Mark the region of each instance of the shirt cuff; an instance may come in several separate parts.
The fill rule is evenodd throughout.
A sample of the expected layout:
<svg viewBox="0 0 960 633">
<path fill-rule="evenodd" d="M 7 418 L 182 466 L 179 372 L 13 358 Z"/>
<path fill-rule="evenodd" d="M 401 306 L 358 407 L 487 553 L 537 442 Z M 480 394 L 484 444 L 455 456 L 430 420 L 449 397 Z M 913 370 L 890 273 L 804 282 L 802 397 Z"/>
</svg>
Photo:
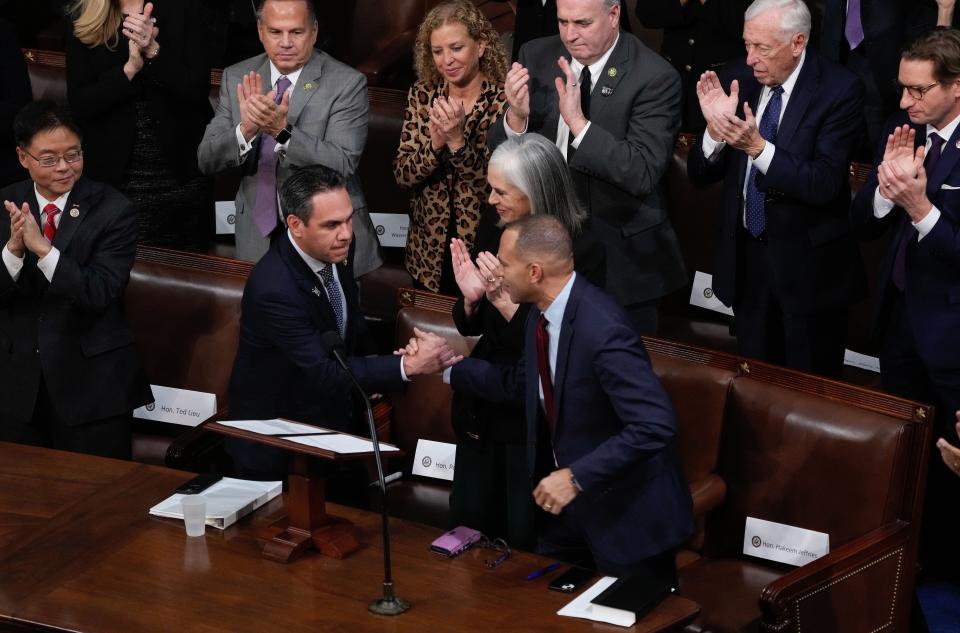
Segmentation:
<svg viewBox="0 0 960 633">
<path fill-rule="evenodd" d="M 753 163 L 757 168 L 759 172 L 765 175 L 769 168 L 775 154 L 776 148 L 771 142 L 765 142 L 764 147 L 760 154 L 754 159 Z"/>
<path fill-rule="evenodd" d="M 52 283 L 54 274 L 59 261 L 60 253 L 56 247 L 51 247 L 50 252 L 44 257 L 39 259 L 37 263 L 39 270 L 43 273 L 47 280 L 47 281 Z"/>
<path fill-rule="evenodd" d="M 452 366 L 444 369 L 442 373 L 442 379 L 443 383 L 449 385 L 451 380 Z"/>
<path fill-rule="evenodd" d="M 519 136 L 525 134 L 527 131 L 529 123 L 529 116 L 527 119 L 524 126 L 524 129 L 519 132 L 514 131 L 507 122 L 507 116 L 505 112 L 504 116 L 503 123 L 506 134 L 508 137 L 515 136 Z"/>
<path fill-rule="evenodd" d="M 241 131 L 241 125 L 238 124 L 235 131 L 238 143 L 239 157 L 241 159 L 251 151 L 253 147 L 253 142 L 256 138 L 256 136 L 248 143 L 244 137 L 243 133 Z"/>
<path fill-rule="evenodd" d="M 710 162 L 715 162 L 716 159 L 720 152 L 727 144 L 723 141 L 717 141 L 710 136 L 709 132 L 705 130 L 703 135 L 702 144 L 702 151 L 705 158 Z"/>
<path fill-rule="evenodd" d="M 918 232 L 918 241 L 923 239 L 934 227 L 940 218 L 941 213 L 937 207 L 933 206 L 924 218 L 918 222 L 912 223 Z"/>
<path fill-rule="evenodd" d="M 400 365 L 400 372 L 403 382 L 411 382 L 407 375 L 405 371 L 404 365 L 405 357 L 401 356 Z"/>
<path fill-rule="evenodd" d="M 581 132 L 581 133 L 576 136 L 570 144 L 574 149 L 578 149 L 579 145 L 587 132 L 591 124 L 589 120 Z"/>
<path fill-rule="evenodd" d="M 2 260 L 9 275 L 14 282 L 18 281 L 20 275 L 24 264 L 24 258 L 15 256 L 9 249 L 8 245 L 4 245 L 2 252 Z"/>
<path fill-rule="evenodd" d="M 884 197 L 880 192 L 879 186 L 877 187 L 873 201 L 873 216 L 879 219 L 885 217 L 894 208 L 895 204 L 894 202 Z"/>
</svg>

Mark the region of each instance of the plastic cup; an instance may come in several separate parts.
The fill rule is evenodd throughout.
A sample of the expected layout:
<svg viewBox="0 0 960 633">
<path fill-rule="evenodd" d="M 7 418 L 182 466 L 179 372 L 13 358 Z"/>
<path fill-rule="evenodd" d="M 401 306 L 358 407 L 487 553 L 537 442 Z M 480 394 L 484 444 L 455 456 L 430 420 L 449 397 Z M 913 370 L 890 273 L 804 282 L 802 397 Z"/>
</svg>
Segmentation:
<svg viewBox="0 0 960 633">
<path fill-rule="evenodd" d="M 187 536 L 194 537 L 202 536 L 205 534 L 206 504 L 206 499 L 200 495 L 186 495 L 182 500 L 182 507 L 184 518 L 184 522 Z"/>
</svg>

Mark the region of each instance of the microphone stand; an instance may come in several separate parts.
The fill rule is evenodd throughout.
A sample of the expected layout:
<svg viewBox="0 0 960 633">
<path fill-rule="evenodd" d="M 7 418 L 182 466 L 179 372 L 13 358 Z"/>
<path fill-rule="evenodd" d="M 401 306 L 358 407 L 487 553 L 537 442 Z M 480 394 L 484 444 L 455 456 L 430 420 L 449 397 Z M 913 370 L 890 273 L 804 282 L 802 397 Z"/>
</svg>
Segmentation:
<svg viewBox="0 0 960 633">
<path fill-rule="evenodd" d="M 373 447 L 381 494 L 382 533 L 384 557 L 384 570 L 383 595 L 369 604 L 368 609 L 375 614 L 392 616 L 401 614 L 410 608 L 410 603 L 395 595 L 392 574 L 387 496 L 386 485 L 375 421 L 370 400 L 350 369 L 343 354 L 345 347 L 340 336 L 333 332 L 328 332 L 323 337 L 325 343 L 337 343 L 328 345 L 330 353 L 344 370 L 363 399 Z"/>
</svg>

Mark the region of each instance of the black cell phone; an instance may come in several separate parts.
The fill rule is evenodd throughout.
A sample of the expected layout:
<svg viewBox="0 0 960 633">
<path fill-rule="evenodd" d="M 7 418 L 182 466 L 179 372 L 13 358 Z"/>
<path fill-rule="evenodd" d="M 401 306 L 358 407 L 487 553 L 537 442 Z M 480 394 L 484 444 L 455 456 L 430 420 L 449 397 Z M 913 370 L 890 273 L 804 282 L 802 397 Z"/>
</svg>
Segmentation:
<svg viewBox="0 0 960 633">
<path fill-rule="evenodd" d="M 571 593 L 594 575 L 593 571 L 588 569 L 577 567 L 571 567 L 565 572 L 553 580 L 547 587 L 551 590 L 567 593 Z"/>
<path fill-rule="evenodd" d="M 178 487 L 175 492 L 181 494 L 197 494 L 205 490 L 222 479 L 221 475 L 210 473 L 202 473 Z"/>
</svg>

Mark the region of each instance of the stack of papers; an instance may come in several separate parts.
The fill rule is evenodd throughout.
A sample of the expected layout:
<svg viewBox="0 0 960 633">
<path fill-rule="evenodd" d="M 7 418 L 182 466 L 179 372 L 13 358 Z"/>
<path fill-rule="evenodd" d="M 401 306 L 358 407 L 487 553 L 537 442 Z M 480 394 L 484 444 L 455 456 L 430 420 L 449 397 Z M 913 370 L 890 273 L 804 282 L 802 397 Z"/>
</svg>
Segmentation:
<svg viewBox="0 0 960 633">
<path fill-rule="evenodd" d="M 197 495 L 206 499 L 206 525 L 220 529 L 224 529 L 279 495 L 282 490 L 282 481 L 253 481 L 229 478 L 225 477 Z M 151 508 L 148 512 L 152 515 L 183 520 L 181 501 L 187 495 L 181 494 L 174 494 Z"/>
<path fill-rule="evenodd" d="M 269 436 L 276 437 L 300 444 L 319 448 L 342 454 L 374 452 L 372 441 L 328 429 L 280 419 L 270 420 L 247 420 L 221 421 L 221 425 Z M 395 445 L 380 442 L 380 452 L 390 452 L 399 450 Z"/>
<path fill-rule="evenodd" d="M 632 612 L 606 608 L 594 608 L 599 605 L 590 604 L 592 600 L 617 581 L 617 577 L 605 576 L 557 612 L 560 616 L 574 617 L 612 624 L 624 627 L 629 627 L 634 625 L 636 621 L 636 614 Z"/>
</svg>

